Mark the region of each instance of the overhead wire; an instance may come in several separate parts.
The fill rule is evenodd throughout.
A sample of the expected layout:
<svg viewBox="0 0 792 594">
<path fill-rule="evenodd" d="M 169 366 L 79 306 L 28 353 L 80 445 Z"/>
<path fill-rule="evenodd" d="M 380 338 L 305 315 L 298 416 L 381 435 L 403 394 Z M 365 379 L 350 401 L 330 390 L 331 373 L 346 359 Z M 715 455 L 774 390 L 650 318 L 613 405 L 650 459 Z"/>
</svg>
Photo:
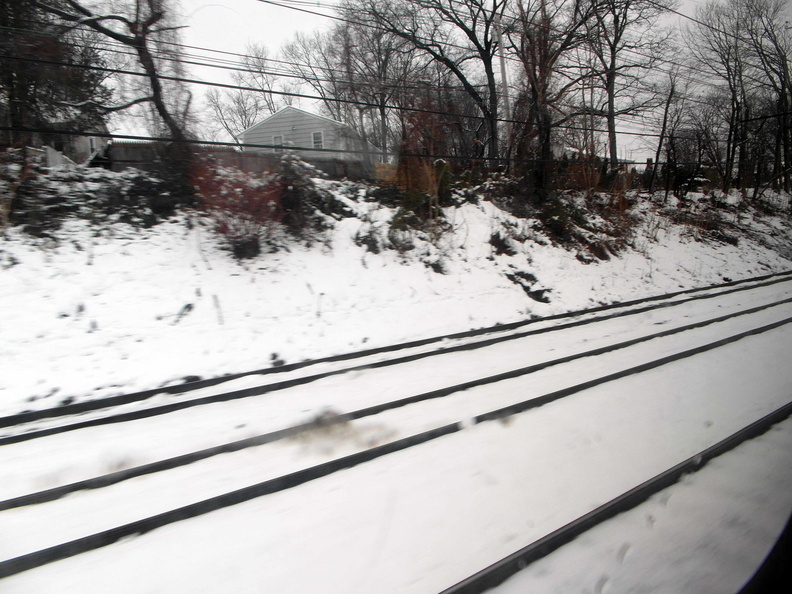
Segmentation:
<svg viewBox="0 0 792 594">
<path fill-rule="evenodd" d="M 317 12 L 291 6 L 287 4 L 299 4 L 313 7 L 317 6 L 338 9 L 340 5 L 315 2 L 301 2 L 297 0 L 281 0 L 277 2 L 273 0 L 256 0 L 260 2 L 292 10 L 298 10 L 319 16 L 384 32 L 387 30 L 372 24 Z M 175 42 L 161 41 L 161 44 L 182 48 L 228 55 L 246 59 L 259 60 L 260 56 L 231 52 L 203 47 L 187 45 Z M 626 48 L 622 51 L 644 58 L 650 59 L 692 71 L 696 74 L 701 74 L 693 66 L 663 58 L 646 54 L 630 48 Z M 273 63 L 280 63 L 288 65 L 323 70 L 327 72 L 340 72 L 346 75 L 346 71 L 335 69 L 320 65 L 309 65 L 267 57 L 265 61 Z M 696 79 L 697 84 L 705 84 L 718 88 L 720 88 L 717 84 Z M 517 22 L 517 18 L 504 14 L 504 21 Z M 291 74 L 283 74 L 278 71 L 273 71 L 272 76 L 296 76 Z M 446 43 L 444 44 L 459 49 L 467 49 L 462 46 Z M 521 62 L 516 58 L 509 56 L 505 57 L 514 62 Z M 211 67 L 211 64 L 196 63 L 193 65 Z M 464 4 L 459 0 L 450 0 L 457 4 Z M 444 88 L 462 88 L 454 86 L 444 86 Z M 556 32 L 562 32 L 558 29 L 550 28 Z M 694 19 L 690 19 L 697 23 L 702 23 Z M 686 18 L 682 13 L 676 13 Z M 316 82 L 323 80 L 315 78 Z M 327 79 L 327 82 L 332 82 L 332 79 Z M 473 85 L 477 87 L 486 85 Z M 693 81 L 690 77 L 687 81 Z M 654 3 L 657 7 L 661 5 Z"/>
<path fill-rule="evenodd" d="M 298 0 L 257 0 L 258 2 L 291 9 L 310 14 L 322 16 L 346 23 L 365 27 L 381 31 L 388 31 L 370 23 L 365 23 L 334 15 L 327 15 L 302 8 L 287 5 L 294 4 L 320 5 L 320 2 L 302 2 Z M 624 48 L 623 51 L 644 58 L 654 60 L 674 66 L 692 71 L 697 74 L 701 74 L 693 66 L 677 62 L 656 56 L 650 55 L 631 48 Z M 646 0 L 661 10 L 668 11 L 688 19 L 697 24 L 726 35 L 731 35 L 702 21 L 690 17 L 652 0 Z M 691 78 L 685 79 L 692 83 L 708 85 L 716 89 L 722 89 L 723 87 L 709 81 Z M 719 107 L 700 98 L 687 97 L 687 101 L 712 107 Z M 767 116 L 761 116 L 743 121 L 758 121 L 782 117 L 787 114 L 774 114 Z M 504 15 L 503 20 L 520 23 L 515 17 Z M 468 6 L 460 0 L 449 0 L 449 2 Z M 749 76 L 747 78 L 761 84 L 767 84 Z M 552 27 L 547 28 L 557 33 L 562 33 L 559 29 Z M 521 63 L 517 58 L 507 57 L 507 59 Z M 465 49 L 450 43 L 449 46 Z M 422 41 L 427 42 L 431 40 L 418 38 Z M 329 5 L 338 9 L 340 5 Z M 627 132 L 616 132 L 623 135 Z M 509 97 L 513 101 L 515 97 Z M 608 132 L 602 130 L 598 132 Z M 653 134 L 643 134 L 651 136 Z"/>
<path fill-rule="evenodd" d="M 152 135 L 129 134 L 72 128 L 67 129 L 27 126 L 0 126 L 0 131 L 11 131 L 54 135 L 89 136 L 113 140 L 183 144 L 210 147 L 265 149 L 277 150 L 279 152 L 311 152 L 335 154 L 357 154 L 375 157 L 382 155 L 401 158 L 414 158 L 443 159 L 472 162 L 511 162 L 536 164 L 543 163 L 558 163 L 563 159 L 546 159 L 526 157 L 501 157 L 479 156 L 401 151 L 396 152 L 379 149 L 335 149 L 259 143 L 238 143 L 227 141 L 217 141 L 202 139 L 188 139 L 175 140 L 169 137 Z M 602 164 L 601 160 L 567 160 L 574 164 Z M 246 153 L 254 157 L 257 153 Z"/>
<path fill-rule="evenodd" d="M 183 77 L 159 74 L 157 78 L 161 80 L 243 91 L 257 92 L 339 103 L 375 108 L 380 108 L 380 104 L 360 100 L 325 97 L 287 91 L 273 90 L 263 90 L 252 87 L 227 83 L 211 82 Z M 12 60 L 90 70 L 141 77 L 148 77 L 144 72 L 84 64 L 78 64 L 3 54 L 0 54 L 0 59 Z M 385 105 L 386 108 L 398 111 L 429 114 L 474 120 L 484 120 L 483 116 L 453 113 L 447 111 L 394 105 Z M 556 126 L 561 129 L 606 133 L 607 130 L 578 126 L 566 125 Z M 635 132 L 619 129 L 618 134 L 641 136 L 660 136 L 652 133 Z M 526 123 L 520 120 L 501 118 L 493 118 L 497 123 L 522 124 Z"/>
<path fill-rule="evenodd" d="M 323 101 L 328 100 L 342 103 L 346 103 L 369 107 L 379 107 L 379 105 L 368 102 L 344 99 L 345 100 L 283 91 L 267 90 L 266 92 L 274 94 L 304 98 Z M 229 85 L 221 83 L 215 83 L 180 77 L 165 77 L 166 80 L 171 80 L 188 84 L 200 84 L 224 88 L 257 92 L 263 92 L 260 89 L 238 85 Z M 450 114 L 444 111 L 402 107 L 390 105 L 386 108 L 404 111 L 412 111 L 442 115 L 451 115 L 464 118 L 481 120 L 483 116 L 472 116 L 461 114 Z M 172 42 L 164 42 L 168 45 L 238 57 L 257 58 L 254 56 L 247 56 L 237 53 L 185 45 Z M 368 25 L 346 19 L 293 7 L 269 0 L 257 0 L 265 3 L 310 13 L 358 25 Z M 606 130 L 575 126 L 564 125 L 557 127 L 566 130 L 577 130 L 600 133 L 606 133 Z M 190 61 L 188 64 L 221 68 L 232 70 L 245 71 L 235 66 L 224 66 L 220 64 L 210 64 Z M 644 131 L 638 132 L 619 130 L 619 134 L 654 137 L 660 137 L 660 135 Z M 108 69 L 106 71 L 141 76 L 139 72 Z M 524 123 L 518 120 L 510 120 L 499 118 L 497 122 L 510 123 Z M 295 65 L 294 63 L 267 58 L 267 61 L 272 61 Z M 766 119 L 778 116 L 767 116 L 752 119 L 755 120 Z M 303 4 L 294 0 L 283 0 L 292 4 L 298 3 Z M 127 55 L 135 55 L 130 52 L 124 52 L 116 50 Z M 177 61 L 181 61 L 177 58 L 162 58 Z M 281 76 L 282 74 L 273 72 L 272 76 Z M 80 67 L 80 65 L 71 64 L 72 67 Z M 320 82 L 322 79 L 317 78 L 313 81 Z M 7 56 L 7 58 L 16 59 L 20 58 Z M 221 62 L 225 60 L 217 59 L 214 61 Z M 225 61 L 232 64 L 230 60 Z"/>
<path fill-rule="evenodd" d="M 259 2 L 328 18 L 338 21 L 368 28 L 387 33 L 387 29 L 372 24 L 353 20 L 335 15 L 329 15 L 289 5 L 294 3 L 307 4 L 294 0 L 256 0 Z M 656 61 L 692 71 L 696 75 L 702 74 L 693 66 L 657 56 L 647 54 L 631 48 L 625 48 L 621 51 L 643 58 Z M 690 76 L 685 80 L 689 82 L 712 87 L 717 90 L 724 87 L 713 82 Z M 516 17 L 504 15 L 503 20 L 519 23 Z M 521 64 L 521 60 L 510 56 L 504 56 L 508 60 Z M 454 44 L 446 43 L 446 45 L 460 49 L 470 49 Z M 547 28 L 556 33 L 563 33 L 560 29 L 553 27 Z M 699 98 L 692 102 L 712 105 Z M 465 5 L 461 0 L 449 0 L 453 3 Z M 421 42 L 431 42 L 428 39 L 417 37 Z M 653 2 L 658 8 L 663 6 Z M 510 100 L 514 100 L 514 96 L 509 96 Z M 309 1 L 308 5 L 316 4 Z M 668 75 L 669 72 L 662 72 Z"/>
<path fill-rule="evenodd" d="M 384 83 L 368 83 L 359 80 L 351 81 L 328 79 L 322 79 L 318 77 L 312 77 L 303 71 L 301 75 L 277 70 L 253 70 L 230 60 L 213 59 L 200 56 L 206 59 L 224 63 L 228 65 L 218 65 L 194 61 L 194 59 L 183 62 L 187 64 L 204 67 L 222 68 L 228 70 L 273 76 L 299 79 L 308 82 L 328 82 L 338 84 L 353 84 L 357 86 L 375 86 L 379 88 L 391 88 L 400 87 L 400 84 L 383 82 Z M 192 46 L 174 42 L 163 41 L 162 44 L 182 48 L 235 56 L 247 60 L 262 60 L 260 56 L 230 52 L 197 46 Z M 267 57 L 263 61 L 270 63 L 279 63 L 298 68 L 307 68 L 329 72 L 340 72 L 347 76 L 349 72 L 320 65 L 309 65 Z M 697 75 L 701 73 L 689 65 L 646 54 L 627 47 L 624 51 L 643 58 L 652 59 L 678 67 L 694 71 Z M 717 89 L 722 87 L 714 83 L 695 79 L 696 84 L 705 84 Z M 436 85 L 436 88 L 451 89 L 451 90 L 462 89 L 462 86 Z M 180 61 L 179 58 L 162 56 L 162 60 Z M 363 25 L 363 23 L 346 19 L 340 19 L 349 23 Z M 120 50 L 109 50 L 128 55 L 134 55 L 133 53 Z M 258 0 L 258 1 L 281 6 L 279 3 L 266 0 Z M 691 99 L 692 102 L 713 105 L 698 99 Z M 385 30 L 366 23 L 367 26 L 381 31 Z M 330 18 L 335 18 L 330 15 L 321 15 Z M 514 17 L 506 17 L 515 22 Z M 520 62 L 515 57 L 510 60 Z M 686 81 L 693 82 L 690 76 Z M 289 5 L 281 7 L 290 9 Z M 119 46 L 118 42 L 110 42 Z M 296 0 L 281 0 L 287 2 Z M 408 87 L 417 89 L 423 87 Z M 515 97 L 509 96 L 512 101 Z M 552 30 L 559 32 L 558 28 Z M 474 86 L 487 86 L 483 84 Z M 307 3 L 311 6 L 315 3 Z M 191 57 L 188 53 L 187 57 Z"/>
<path fill-rule="evenodd" d="M 421 89 L 426 87 L 394 82 L 369 83 L 362 80 L 351 80 L 329 78 L 311 77 L 304 73 L 299 74 L 286 70 L 252 68 L 248 63 L 227 59 L 206 57 L 199 54 L 182 53 L 178 56 L 152 49 L 150 53 L 160 60 L 181 63 L 201 67 L 214 68 L 245 73 L 286 78 L 293 78 L 308 81 L 390 88 L 411 89 Z M 317 64 L 311 65 L 299 62 L 283 60 L 267 56 L 257 56 L 171 42 L 158 42 L 175 47 L 232 55 L 243 60 L 257 61 L 267 64 L 282 64 L 289 67 L 313 69 L 330 73 L 339 73 L 345 76 L 349 76 L 349 71 Z M 108 40 L 96 42 L 97 47 L 109 53 L 136 57 L 135 52 L 119 42 Z M 438 84 L 433 87 L 448 90 L 463 90 L 462 85 L 448 85 Z M 35 30 L 0 26 L 0 30 L 28 32 L 42 34 Z M 88 44 L 71 43 L 77 47 L 92 47 Z M 484 87 L 484 84 L 474 84 L 473 86 Z M 209 60 L 209 62 L 200 62 L 199 59 Z"/>
</svg>

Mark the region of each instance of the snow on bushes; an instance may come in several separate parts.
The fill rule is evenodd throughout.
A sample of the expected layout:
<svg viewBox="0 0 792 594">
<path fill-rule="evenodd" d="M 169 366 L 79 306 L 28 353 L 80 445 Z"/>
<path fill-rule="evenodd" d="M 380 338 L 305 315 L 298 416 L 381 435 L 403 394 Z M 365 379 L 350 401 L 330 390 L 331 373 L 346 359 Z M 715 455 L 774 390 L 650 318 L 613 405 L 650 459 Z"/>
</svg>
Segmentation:
<svg viewBox="0 0 792 594">
<path fill-rule="evenodd" d="M 204 162 L 194 180 L 195 185 L 201 200 L 201 205 L 213 221 L 214 229 L 225 241 L 237 259 L 256 257 L 261 252 L 261 243 L 272 238 L 278 228 L 282 216 L 281 201 L 281 183 L 278 175 L 265 172 L 259 176 L 234 168 L 217 166 Z"/>
<path fill-rule="evenodd" d="M 216 232 L 222 236 L 237 258 L 254 257 L 260 253 L 262 244 L 274 238 L 278 230 L 284 228 L 297 237 L 308 231 L 317 231 L 331 226 L 333 220 L 356 215 L 348 205 L 317 185 L 315 179 L 324 175 L 320 171 L 287 152 L 282 158 L 280 171 L 256 173 L 242 171 L 236 168 L 216 165 L 209 160 L 202 161 L 194 178 L 195 185 L 201 199 L 203 208 L 213 220 Z"/>
<path fill-rule="evenodd" d="M 7 203 L 3 205 L 9 222 L 15 225 L 23 225 L 26 232 L 35 235 L 45 235 L 60 226 L 66 217 L 76 217 L 103 224 L 125 223 L 140 227 L 151 227 L 163 217 L 172 214 L 174 210 L 163 182 L 139 170 L 129 169 L 116 173 L 103 169 L 80 166 L 47 168 L 35 157 L 25 157 L 20 150 L 7 150 L 0 159 L 0 177 Z"/>
</svg>

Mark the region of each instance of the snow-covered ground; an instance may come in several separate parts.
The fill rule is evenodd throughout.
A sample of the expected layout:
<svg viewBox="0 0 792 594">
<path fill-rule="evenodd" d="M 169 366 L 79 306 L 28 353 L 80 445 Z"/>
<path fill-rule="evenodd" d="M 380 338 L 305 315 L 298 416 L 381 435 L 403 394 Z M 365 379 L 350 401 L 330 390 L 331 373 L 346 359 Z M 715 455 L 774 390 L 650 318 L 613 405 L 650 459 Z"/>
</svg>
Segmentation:
<svg viewBox="0 0 792 594">
<path fill-rule="evenodd" d="M 715 240 L 696 226 L 669 220 L 647 201 L 636 206 L 633 233 L 618 255 L 603 261 L 553 243 L 535 222 L 515 219 L 489 202 L 467 203 L 445 210 L 450 229 L 431 243 L 416 235 L 412 251 L 370 251 L 359 239 L 362 235 L 385 234 L 393 209 L 351 198 L 332 182 L 320 182 L 358 214 L 338 221 L 309 244 L 296 241 L 251 260 L 234 261 L 203 217 L 185 214 L 147 230 L 69 220 L 49 239 L 33 239 L 12 227 L 0 241 L 0 415 L 216 376 L 587 308 L 592 306 L 792 269 L 789 218 L 750 211 L 733 214 L 731 232 L 738 244 Z M 149 535 L 5 580 L 0 588 L 10 592 L 113 591 L 242 592 L 265 588 L 281 592 L 432 592 L 445 587 L 664 468 L 708 445 L 692 428 L 722 435 L 788 400 L 792 381 L 785 363 L 790 331 L 788 325 L 768 335 L 654 374 L 649 387 L 624 381 L 581 401 L 572 399 L 506 425 L 489 423 L 286 492 L 153 532 Z M 713 464 L 663 495 L 602 527 L 597 547 L 582 539 L 515 578 L 506 591 L 567 592 L 692 591 L 685 585 L 706 557 L 719 546 L 695 510 L 729 477 L 730 502 L 709 509 L 735 551 L 752 550 L 713 593 L 746 580 L 779 532 L 792 503 L 774 492 L 790 493 L 789 423 Z M 38 525 L 24 539 L 0 540 L 4 558 L 136 517 L 150 492 L 170 493 L 177 502 L 198 471 L 220 492 L 230 489 L 222 456 L 168 476 L 171 486 L 132 481 L 112 488 L 128 506 L 126 519 L 95 513 L 95 529 L 73 520 L 102 506 L 89 493 L 72 496 L 68 513 L 46 505 L 0 514 L 10 533 Z M 266 473 L 299 459 L 303 465 L 328 453 L 287 442 L 235 457 L 237 470 L 253 465 Z M 659 538 L 661 548 L 687 534 L 691 546 L 678 546 L 679 563 L 650 589 L 642 579 L 651 564 L 646 524 L 672 527 Z M 385 441 L 407 425 L 399 414 L 359 423 L 354 432 L 362 441 L 339 439 L 330 449 L 360 448 L 370 436 Z M 48 486 L 73 480 L 73 466 L 58 469 L 57 456 L 80 450 L 66 433 L 39 452 Z M 573 464 L 567 457 L 584 450 L 591 455 L 578 462 L 595 490 L 572 497 L 573 485 L 562 482 L 543 492 L 531 487 Z M 111 469 L 146 462 L 145 452 L 131 454 L 120 441 L 104 450 L 101 428 L 90 442 Z M 381 397 L 357 375 L 327 382 L 340 395 Z M 637 463 L 629 476 L 609 475 L 607 469 L 642 434 L 646 441 L 628 457 Z M 510 235 L 515 255 L 498 254 L 489 239 L 496 233 Z M 522 519 L 527 529 L 512 530 L 514 509 L 554 509 Z M 240 419 L 216 414 L 216 437 L 240 426 Z M 561 433 L 567 442 L 556 458 L 537 455 Z M 456 524 L 438 515 L 453 501 L 467 521 Z M 177 565 L 139 572 L 177 550 Z M 690 505 L 671 506 L 697 485 L 703 485 Z M 70 533 L 44 529 L 71 516 Z M 24 478 L 26 458 L 15 460 L 11 475 Z M 607 424 L 626 420 L 632 429 L 620 435 Z M 86 456 L 81 472 L 97 472 L 94 457 Z M 242 404 L 253 418 L 266 401 Z M 679 391 L 694 370 L 701 373 L 695 384 Z M 313 574 L 299 564 L 308 555 L 316 568 Z M 444 546 L 481 539 L 480 547 Z M 396 570 L 405 564 L 415 570 L 409 576 Z M 758 352 L 765 353 L 759 366 L 750 364 Z M 551 389 L 543 379 L 531 389 Z M 433 549 L 454 557 L 431 557 Z M 512 282 L 518 272 L 527 287 Z M 177 452 L 185 444 L 163 444 Z M 429 364 L 421 377 L 433 378 Z M 738 375 L 721 374 L 722 365 Z M 600 414 L 606 404 L 615 414 Z"/>
<path fill-rule="evenodd" d="M 786 358 L 792 343 L 790 332 L 779 329 L 642 374 L 613 381 L 501 422 L 482 422 L 437 439 L 295 487 L 174 524 L 3 580 L 5 592 L 250 592 L 254 591 L 436 593 L 711 445 L 788 401 L 792 374 Z M 716 476 L 694 474 L 618 521 L 623 530 L 603 528 L 605 535 L 588 534 L 574 543 L 570 556 L 550 561 L 535 573 L 514 578 L 540 584 L 515 591 L 668 592 L 736 592 L 770 548 L 792 506 L 788 421 L 762 438 L 704 468 L 716 471 Z M 388 431 L 412 433 L 440 414 L 452 418 L 475 413 L 476 406 L 496 407 L 507 397 L 522 398 L 552 388 L 552 378 L 533 375 L 469 391 L 415 410 L 404 408 L 349 424 L 340 431 L 320 431 L 303 439 L 282 441 L 95 490 L 75 493 L 62 500 L 0 512 L 0 557 L 8 558 L 77 538 L 249 485 L 365 447 L 366 435 L 389 440 Z M 65 459 L 67 439 L 84 444 L 101 442 L 92 434 L 58 437 L 48 454 L 27 458 L 33 464 L 48 457 Z M 363 377 L 351 374 L 337 379 L 352 394 Z M 249 416 L 266 416 L 267 398 Z M 298 408 L 310 393 L 293 392 Z M 25 452 L 26 444 L 5 445 L 6 449 Z M 730 567 L 719 572 L 712 570 L 726 560 Z M 645 534 L 656 525 L 662 537 Z M 482 358 L 498 355 L 484 350 Z"/>
<path fill-rule="evenodd" d="M 501 594 L 590 592 L 677 593 L 714 594 L 737 592 L 756 570 L 777 538 L 792 507 L 792 474 L 789 470 L 792 447 L 792 420 L 787 420 L 764 435 L 750 441 L 654 496 L 648 502 L 597 527 L 516 575 L 492 593 Z"/>
<path fill-rule="evenodd" d="M 11 227 L 0 244 L 0 350 L 4 368 L 0 378 L 0 414 L 179 383 L 187 377 L 211 377 L 269 367 L 276 361 L 291 362 L 580 309 L 607 303 L 792 269 L 792 262 L 744 234 L 736 245 L 708 240 L 697 227 L 669 222 L 647 205 L 637 210 L 640 220 L 630 244 L 619 257 L 582 264 L 579 250 L 556 246 L 530 221 L 515 219 L 485 200 L 445 211 L 452 228 L 433 245 L 416 239 L 416 249 L 402 253 L 392 249 L 373 253 L 354 240 L 362 234 L 383 233 L 393 209 L 342 197 L 358 211 L 358 217 L 342 219 L 309 247 L 302 241 L 249 261 L 234 261 L 202 217 L 181 217 L 144 231 L 119 224 L 99 227 L 71 219 L 50 239 L 32 239 Z M 786 217 L 742 215 L 741 227 L 788 248 L 789 223 Z M 495 232 L 505 233 L 518 229 L 514 256 L 497 255 L 489 240 Z M 537 301 L 506 276 L 519 272 L 536 279 L 528 288 L 542 292 L 548 303 Z M 427 265 L 440 261 L 443 274 Z"/>
</svg>

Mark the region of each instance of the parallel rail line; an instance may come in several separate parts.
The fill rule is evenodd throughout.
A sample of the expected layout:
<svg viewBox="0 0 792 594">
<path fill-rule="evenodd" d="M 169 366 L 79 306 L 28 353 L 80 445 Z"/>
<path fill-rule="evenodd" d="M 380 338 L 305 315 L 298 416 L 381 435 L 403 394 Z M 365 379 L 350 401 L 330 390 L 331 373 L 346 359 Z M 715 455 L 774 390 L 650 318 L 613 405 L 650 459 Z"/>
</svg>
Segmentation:
<svg viewBox="0 0 792 594">
<path fill-rule="evenodd" d="M 470 381 L 406 397 L 350 412 L 344 413 L 322 421 L 322 427 L 361 419 L 399 408 L 443 397 L 474 388 L 531 374 L 552 367 L 588 357 L 592 357 L 627 348 L 645 342 L 708 326 L 741 316 L 755 313 L 792 302 L 792 298 L 751 308 L 742 311 L 639 337 L 615 344 L 597 348 Z M 274 431 L 135 467 L 0 501 L 0 511 L 52 501 L 78 491 L 102 488 L 137 477 L 173 469 L 223 454 L 263 445 L 294 436 L 317 427 L 317 422 L 311 421 Z M 601 377 L 592 386 L 585 383 L 566 389 L 571 391 L 563 395 L 569 395 L 601 383 Z M 751 331 L 736 335 L 736 340 L 751 335 Z M 605 378 L 619 379 L 612 374 Z M 720 340 L 713 345 L 722 346 Z M 23 434 L 19 437 L 29 437 L 30 434 Z M 545 399 L 545 395 L 536 399 Z"/>
<path fill-rule="evenodd" d="M 675 306 L 698 300 L 715 298 L 734 293 L 792 281 L 792 271 L 770 275 L 712 286 L 704 287 L 568 313 L 418 341 L 308 361 L 300 363 L 175 386 L 34 411 L 28 411 L 0 418 L 0 427 L 12 427 L 38 420 L 66 416 L 138 402 L 162 393 L 181 393 L 251 375 L 289 371 L 315 364 L 361 358 L 375 354 L 418 347 L 445 340 L 470 337 L 493 332 L 503 332 L 539 322 L 573 317 L 618 308 L 630 307 L 647 303 L 651 305 L 548 327 L 488 338 L 477 341 L 329 371 L 259 386 L 226 392 L 73 423 L 6 436 L 0 436 L 0 446 L 86 428 L 147 418 L 203 405 L 229 401 L 267 394 L 358 370 L 381 368 L 414 361 L 429 357 L 482 348 L 502 342 L 586 325 L 607 320 Z M 698 295 L 679 301 L 652 303 L 684 295 L 720 289 L 726 290 L 710 294 Z"/>
<path fill-rule="evenodd" d="M 532 563 L 548 555 L 592 528 L 620 514 L 636 507 L 657 493 L 679 481 L 683 476 L 697 471 L 714 458 L 726 453 L 746 441 L 759 436 L 792 415 L 792 401 L 737 432 L 637 486 L 556 530 L 447 589 L 439 594 L 479 594 L 497 586 Z"/>
<path fill-rule="evenodd" d="M 112 544 L 123 538 L 145 533 L 161 527 L 288 489 L 357 465 L 461 431 L 473 424 L 506 418 L 603 384 L 641 373 L 754 336 L 780 328 L 792 322 L 792 316 L 778 321 L 581 383 L 478 415 L 471 419 L 449 424 L 350 455 L 281 476 L 74 540 L 0 562 L 0 579 Z M 452 588 L 449 592 L 480 592 L 503 580 L 531 560 L 549 552 L 597 523 L 639 503 L 655 492 L 674 482 L 684 473 L 695 469 L 703 462 L 732 448 L 792 414 L 792 402 L 757 422 L 592 512 L 502 561 Z"/>
</svg>

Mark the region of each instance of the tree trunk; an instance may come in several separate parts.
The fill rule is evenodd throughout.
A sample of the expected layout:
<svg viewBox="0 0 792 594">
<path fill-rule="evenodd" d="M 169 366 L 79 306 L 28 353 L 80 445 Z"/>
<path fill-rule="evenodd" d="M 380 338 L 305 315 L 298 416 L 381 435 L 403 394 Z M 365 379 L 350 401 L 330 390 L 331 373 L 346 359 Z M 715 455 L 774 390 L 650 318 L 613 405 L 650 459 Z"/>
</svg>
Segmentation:
<svg viewBox="0 0 792 594">
<path fill-rule="evenodd" d="M 614 174 L 618 169 L 618 152 L 616 130 L 615 101 L 615 81 L 616 77 L 615 68 L 615 60 L 612 60 L 611 67 L 608 71 L 606 81 L 607 103 L 607 116 L 606 114 L 610 164 L 609 171 Z"/>
<path fill-rule="evenodd" d="M 657 168 L 659 165 L 663 143 L 666 134 L 668 118 L 671 103 L 675 94 L 675 86 L 672 84 L 665 104 L 659 140 L 655 155 L 655 159 L 650 178 L 648 190 L 651 195 L 656 177 Z"/>
<path fill-rule="evenodd" d="M 162 86 L 156 68 L 155 63 L 146 44 L 145 38 L 137 38 L 135 47 L 141 64 L 148 79 L 151 87 L 152 95 L 152 101 L 158 114 L 168 129 L 171 137 L 174 141 L 182 143 L 188 140 L 181 126 L 170 112 L 164 101 Z"/>
<path fill-rule="evenodd" d="M 381 147 L 382 151 L 380 159 L 382 163 L 387 163 L 388 158 L 387 151 L 387 130 L 388 132 L 386 105 L 384 101 L 379 104 L 381 135 Z"/>
<path fill-rule="evenodd" d="M 723 193 L 728 193 L 732 186 L 732 180 L 734 168 L 736 139 L 737 135 L 737 125 L 739 106 L 738 102 L 732 100 L 732 104 L 730 116 L 729 127 L 727 137 L 726 154 L 724 166 L 724 175 L 722 189 Z"/>
<path fill-rule="evenodd" d="M 790 114 L 792 107 L 789 94 L 785 91 L 782 96 L 782 115 L 781 120 L 782 126 L 784 163 L 783 170 L 783 187 L 784 191 L 788 192 L 792 191 L 792 114 Z"/>
<path fill-rule="evenodd" d="M 491 166 L 497 167 L 500 163 L 498 160 L 499 155 L 498 114 L 498 102 L 497 85 L 494 73 L 493 65 L 491 61 L 485 64 L 485 70 L 487 77 L 489 94 L 488 107 L 488 114 L 489 140 L 488 155 L 491 160 Z"/>
<path fill-rule="evenodd" d="M 161 208 L 165 215 L 179 204 L 191 205 L 195 198 L 195 191 L 192 185 L 193 153 L 188 141 L 189 140 L 182 126 L 172 114 L 165 103 L 163 90 L 156 67 L 155 63 L 147 46 L 145 37 L 137 37 L 135 47 L 142 67 L 148 78 L 152 93 L 151 98 L 156 110 L 169 132 L 172 143 L 166 147 L 162 156 L 166 169 L 164 173 L 166 182 L 170 185 L 172 197 Z"/>
<path fill-rule="evenodd" d="M 782 115 L 779 119 L 779 125 L 775 135 L 775 149 L 773 159 L 772 188 L 777 191 L 781 188 L 784 165 L 783 151 L 785 143 L 785 128 L 784 124 L 786 117 Z M 777 112 L 783 114 L 783 105 L 780 99 L 777 105 Z"/>
</svg>

